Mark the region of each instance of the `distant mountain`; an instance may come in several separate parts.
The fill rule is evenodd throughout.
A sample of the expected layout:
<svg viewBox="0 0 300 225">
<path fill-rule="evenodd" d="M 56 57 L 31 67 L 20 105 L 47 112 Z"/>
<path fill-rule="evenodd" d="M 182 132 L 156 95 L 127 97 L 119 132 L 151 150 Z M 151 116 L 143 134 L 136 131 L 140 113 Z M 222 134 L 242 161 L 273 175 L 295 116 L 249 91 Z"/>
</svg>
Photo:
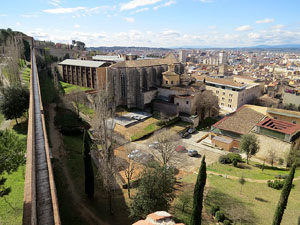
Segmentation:
<svg viewBox="0 0 300 225">
<path fill-rule="evenodd" d="M 255 48 L 270 49 L 284 49 L 288 48 L 289 49 L 300 48 L 300 44 L 285 44 L 281 45 L 273 45 L 275 46 L 267 45 L 260 45 L 248 47 L 246 48 Z"/>
<path fill-rule="evenodd" d="M 135 50 L 146 51 L 153 50 L 166 51 L 170 51 L 173 49 L 167 48 L 163 48 L 147 47 L 143 47 L 127 46 L 116 46 L 110 47 L 100 46 L 98 47 L 89 47 L 86 49 L 91 51 L 100 50 L 106 50 L 104 51 L 111 50 Z"/>
</svg>

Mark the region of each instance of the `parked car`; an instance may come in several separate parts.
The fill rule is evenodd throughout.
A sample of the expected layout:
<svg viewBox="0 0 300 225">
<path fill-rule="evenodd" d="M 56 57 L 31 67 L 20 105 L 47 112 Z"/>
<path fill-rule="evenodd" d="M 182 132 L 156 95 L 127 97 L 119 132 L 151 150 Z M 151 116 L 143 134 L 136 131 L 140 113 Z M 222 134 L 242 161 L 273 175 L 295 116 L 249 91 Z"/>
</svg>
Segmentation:
<svg viewBox="0 0 300 225">
<path fill-rule="evenodd" d="M 189 128 L 188 131 L 189 134 L 193 134 L 196 130 L 195 128 Z"/>
<path fill-rule="evenodd" d="M 195 150 L 188 150 L 188 156 L 192 157 L 197 156 L 199 155 L 197 151 Z"/>
<path fill-rule="evenodd" d="M 187 152 L 187 150 L 184 146 L 180 145 L 178 146 L 176 146 L 178 147 L 174 150 L 179 153 L 183 153 Z"/>
<path fill-rule="evenodd" d="M 149 148 L 152 148 L 157 149 L 159 146 L 159 142 L 158 141 L 154 141 L 153 143 L 148 145 Z"/>
<path fill-rule="evenodd" d="M 181 137 L 184 138 L 188 137 L 190 134 L 189 132 L 183 132 L 182 134 L 181 132 Z"/>
<path fill-rule="evenodd" d="M 144 153 L 138 150 L 134 150 L 128 155 L 128 159 L 129 158 L 140 163 L 145 164 L 146 164 L 154 159 L 154 156 L 150 154 Z"/>
</svg>

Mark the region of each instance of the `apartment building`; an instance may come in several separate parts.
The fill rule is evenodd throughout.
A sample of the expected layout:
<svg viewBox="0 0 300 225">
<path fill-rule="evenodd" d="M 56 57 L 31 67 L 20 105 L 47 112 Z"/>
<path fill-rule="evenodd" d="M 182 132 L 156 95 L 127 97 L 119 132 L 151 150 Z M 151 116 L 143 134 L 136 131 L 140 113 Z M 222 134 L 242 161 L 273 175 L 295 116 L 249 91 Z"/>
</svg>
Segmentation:
<svg viewBox="0 0 300 225">
<path fill-rule="evenodd" d="M 64 82 L 84 87 L 87 87 L 95 89 L 100 89 L 105 88 L 106 82 L 106 67 L 110 65 L 110 63 L 105 62 L 85 60 L 81 60 L 67 59 L 58 64 L 59 66 L 59 71 Z"/>
<path fill-rule="evenodd" d="M 219 102 L 219 107 L 227 112 L 234 112 L 238 108 L 243 105 L 251 102 L 262 95 L 260 85 L 256 83 L 250 84 L 241 83 L 237 82 L 232 79 L 222 78 L 213 78 L 205 76 L 197 76 L 197 75 L 193 77 L 198 81 L 204 81 L 207 90 L 211 90 L 215 93 L 218 98 Z"/>
</svg>

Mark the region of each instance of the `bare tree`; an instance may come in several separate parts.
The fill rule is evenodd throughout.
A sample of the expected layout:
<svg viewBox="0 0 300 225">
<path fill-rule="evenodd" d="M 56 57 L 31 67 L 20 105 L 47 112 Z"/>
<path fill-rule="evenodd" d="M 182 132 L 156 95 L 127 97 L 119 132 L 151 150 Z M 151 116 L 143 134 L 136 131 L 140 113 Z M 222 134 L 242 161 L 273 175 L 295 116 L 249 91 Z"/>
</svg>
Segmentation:
<svg viewBox="0 0 300 225">
<path fill-rule="evenodd" d="M 96 115 L 94 121 L 95 136 L 99 142 L 99 144 L 101 147 L 97 152 L 99 163 L 99 173 L 102 177 L 104 189 L 106 190 L 108 198 L 109 206 L 109 210 L 112 215 L 113 213 L 113 196 L 116 185 L 116 174 L 115 159 L 114 150 L 112 146 L 113 138 L 114 121 L 115 111 L 115 107 L 113 103 L 105 90 L 99 90 L 98 94 L 96 95 L 94 103 L 95 105 Z"/>
<path fill-rule="evenodd" d="M 270 149 L 268 152 L 268 159 L 271 164 L 272 168 L 274 163 L 277 159 L 277 155 L 275 150 L 274 149 Z"/>
<path fill-rule="evenodd" d="M 165 130 L 155 136 L 154 139 L 155 143 L 156 143 L 155 147 L 157 151 L 156 152 L 152 152 L 153 156 L 164 166 L 171 164 L 174 164 L 177 160 L 178 158 L 176 152 L 176 148 L 180 139 L 180 137 L 175 133 L 168 130 L 169 131 Z"/>
<path fill-rule="evenodd" d="M 74 107 L 76 111 L 76 113 L 79 119 L 80 115 L 80 105 L 83 100 L 83 96 L 85 93 L 81 91 L 79 87 L 73 89 L 72 90 L 68 96 L 68 99 L 73 102 Z"/>
<path fill-rule="evenodd" d="M 213 115 L 217 115 L 219 112 L 220 107 L 219 109 L 218 97 L 210 90 L 205 90 L 205 91 L 198 95 L 196 97 L 195 109 L 198 115 L 200 115 L 200 116 L 201 121 L 204 120 L 206 115 L 208 114 L 209 117 L 212 117 Z"/>
<path fill-rule="evenodd" d="M 128 160 L 125 167 L 124 173 L 127 180 L 127 187 L 128 193 L 128 197 L 131 198 L 130 192 L 131 188 L 131 181 L 133 178 L 135 171 L 137 167 L 137 163 L 132 159 L 134 158 L 128 157 Z M 133 147 L 129 146 L 127 147 L 126 148 L 126 153 L 130 153 Z"/>
</svg>

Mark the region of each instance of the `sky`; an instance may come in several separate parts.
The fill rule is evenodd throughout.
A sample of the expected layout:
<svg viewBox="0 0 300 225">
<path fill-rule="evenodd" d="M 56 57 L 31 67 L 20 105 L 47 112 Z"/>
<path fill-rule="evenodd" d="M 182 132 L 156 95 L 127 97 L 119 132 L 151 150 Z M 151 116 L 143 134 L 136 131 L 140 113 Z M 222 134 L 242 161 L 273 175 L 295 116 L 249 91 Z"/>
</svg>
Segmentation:
<svg viewBox="0 0 300 225">
<path fill-rule="evenodd" d="M 0 15 L 0 28 L 9 28 L 23 32 L 39 40 L 50 40 L 56 42 L 70 43 L 74 40 L 84 41 L 87 46 L 134 46 L 157 47 L 242 47 L 261 45 L 300 44 L 300 19 L 299 15 L 300 0 L 117 0 L 9 0 L 1 0 Z"/>
</svg>

